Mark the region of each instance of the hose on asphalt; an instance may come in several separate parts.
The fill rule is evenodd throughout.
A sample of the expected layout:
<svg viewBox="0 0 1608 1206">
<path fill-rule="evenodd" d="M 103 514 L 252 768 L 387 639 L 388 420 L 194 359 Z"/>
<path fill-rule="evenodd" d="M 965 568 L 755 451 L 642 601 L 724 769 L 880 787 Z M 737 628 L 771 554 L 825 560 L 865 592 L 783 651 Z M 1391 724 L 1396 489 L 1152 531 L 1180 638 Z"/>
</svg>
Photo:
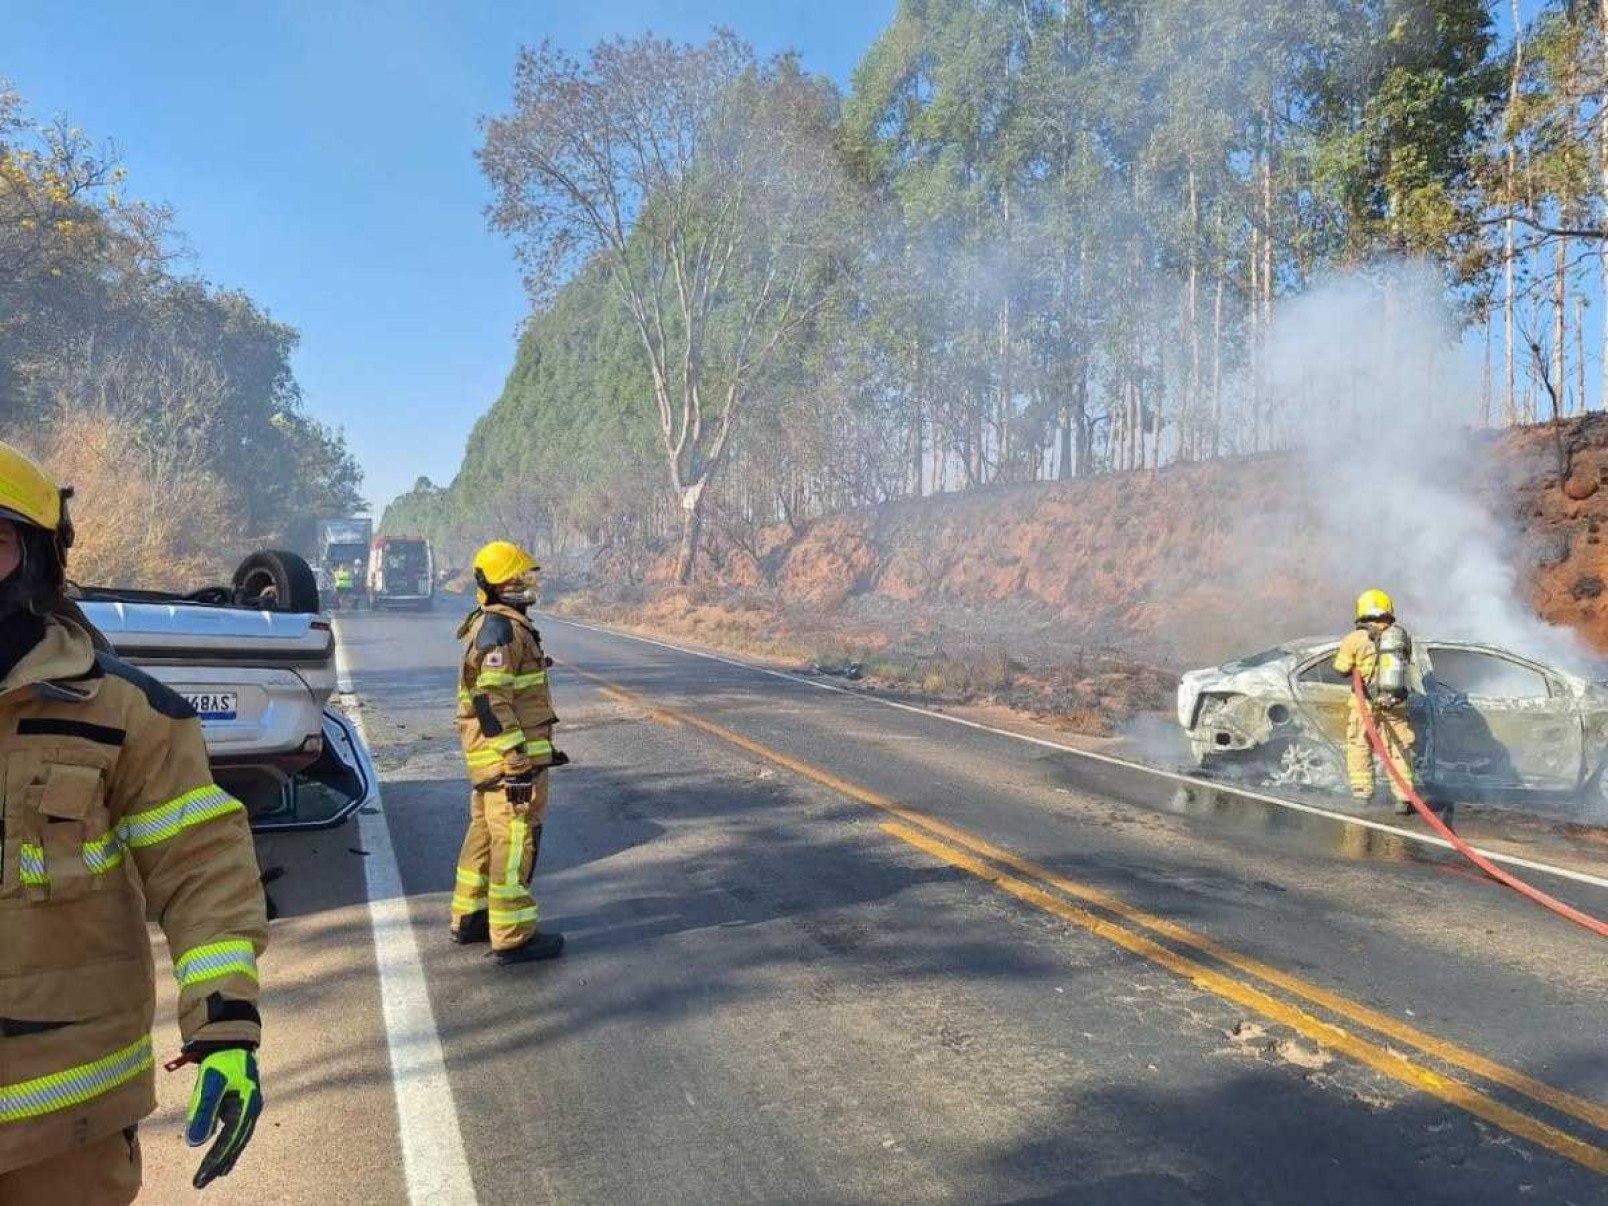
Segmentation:
<svg viewBox="0 0 1608 1206">
<path fill-rule="evenodd" d="M 1353 694 L 1370 743 L 1380 758 L 1392 780 L 1422 818 L 1460 853 L 1488 876 L 1557 914 L 1604 938 L 1608 938 L 1608 923 L 1573 907 L 1536 888 L 1494 864 L 1458 836 L 1424 801 L 1410 780 L 1404 777 L 1386 747 L 1374 717 L 1372 705 L 1367 696 L 1360 670 L 1354 670 L 1352 676 Z"/>
</svg>

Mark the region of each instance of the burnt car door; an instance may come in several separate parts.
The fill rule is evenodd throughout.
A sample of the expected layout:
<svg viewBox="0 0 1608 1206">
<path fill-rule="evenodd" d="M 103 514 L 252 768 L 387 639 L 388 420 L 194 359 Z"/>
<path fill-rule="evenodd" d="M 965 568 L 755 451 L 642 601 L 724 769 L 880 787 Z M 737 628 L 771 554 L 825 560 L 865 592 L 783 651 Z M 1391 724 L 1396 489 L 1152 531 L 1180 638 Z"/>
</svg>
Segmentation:
<svg viewBox="0 0 1608 1206">
<path fill-rule="evenodd" d="M 1308 653 L 1297 665 L 1292 674 L 1292 686 L 1308 727 L 1329 741 L 1342 756 L 1345 746 L 1353 691 L 1351 675 L 1336 671 L 1333 664 L 1339 646 L 1337 642 L 1323 647 L 1317 654 Z M 1425 697 L 1426 670 L 1422 650 L 1415 648 L 1409 679 L 1411 690 L 1408 705 L 1409 720 L 1415 734 L 1421 775 L 1427 771 L 1436 740 L 1432 710 Z"/>
<path fill-rule="evenodd" d="M 1296 667 L 1292 676 L 1292 689 L 1301 707 L 1309 728 L 1320 734 L 1338 747 L 1343 748 L 1346 734 L 1351 679 L 1332 668 L 1337 646 L 1328 646 L 1316 655 L 1307 655 Z"/>
<path fill-rule="evenodd" d="M 1583 728 L 1577 704 L 1562 683 L 1540 666 L 1494 649 L 1449 643 L 1427 645 L 1428 670 L 1425 680 L 1436 736 L 1431 760 L 1433 777 L 1442 788 L 1478 795 L 1523 790 L 1548 791 L 1572 790 L 1579 781 L 1583 755 Z"/>
</svg>

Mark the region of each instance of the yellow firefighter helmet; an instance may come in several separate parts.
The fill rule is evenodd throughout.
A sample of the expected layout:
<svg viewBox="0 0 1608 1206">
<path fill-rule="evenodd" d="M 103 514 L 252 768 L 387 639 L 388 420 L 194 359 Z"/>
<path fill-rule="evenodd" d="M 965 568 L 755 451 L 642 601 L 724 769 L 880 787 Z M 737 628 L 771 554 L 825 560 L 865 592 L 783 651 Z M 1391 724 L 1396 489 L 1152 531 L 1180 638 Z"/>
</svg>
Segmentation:
<svg viewBox="0 0 1608 1206">
<path fill-rule="evenodd" d="M 0 519 L 19 525 L 23 552 L 20 568 L 7 578 L 5 608 L 24 607 L 39 612 L 58 603 L 64 585 L 67 554 L 75 534 L 66 504 L 72 489 L 60 487 L 40 465 L 11 445 L 0 441 Z"/>
<path fill-rule="evenodd" d="M 534 557 L 518 545 L 508 541 L 498 540 L 489 543 L 480 549 L 473 561 L 479 602 L 483 605 L 489 601 L 490 588 L 519 583 L 519 588 L 495 592 L 506 602 L 527 604 L 533 601 L 536 588 L 535 574 L 540 568 Z"/>
<path fill-rule="evenodd" d="M 1391 596 L 1382 590 L 1374 589 L 1365 592 L 1358 598 L 1356 615 L 1358 623 L 1374 621 L 1389 622 L 1395 619 L 1395 608 Z"/>
<path fill-rule="evenodd" d="M 540 568 L 535 559 L 525 550 L 509 541 L 500 540 L 489 543 L 479 550 L 473 561 L 473 567 L 489 583 L 493 585 L 512 581 L 526 572 Z"/>
<path fill-rule="evenodd" d="M 11 445 L 0 441 L 0 517 L 55 532 L 62 528 L 65 512 L 64 499 L 71 491 L 64 492 L 40 465 Z"/>
</svg>

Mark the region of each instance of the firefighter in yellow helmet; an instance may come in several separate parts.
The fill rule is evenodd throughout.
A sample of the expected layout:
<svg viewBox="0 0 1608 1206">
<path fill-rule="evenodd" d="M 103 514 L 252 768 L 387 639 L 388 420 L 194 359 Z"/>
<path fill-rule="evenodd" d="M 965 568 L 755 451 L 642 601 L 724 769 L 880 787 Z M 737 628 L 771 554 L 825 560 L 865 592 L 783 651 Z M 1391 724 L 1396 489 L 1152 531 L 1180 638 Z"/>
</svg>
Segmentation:
<svg viewBox="0 0 1608 1206">
<path fill-rule="evenodd" d="M 127 1203 L 141 1186 L 137 1123 L 154 1108 L 154 969 L 146 916 L 160 922 L 174 957 L 183 1051 L 171 1066 L 198 1064 L 186 1138 L 195 1147 L 219 1135 L 194 1176 L 197 1188 L 230 1171 L 250 1138 L 263 1102 L 254 1054 L 259 1038 L 257 958 L 266 943 L 265 903 L 245 809 L 212 782 L 199 720 L 184 698 L 117 659 L 64 593 L 65 561 L 74 536 L 63 491 L 28 457 L 0 443 L 0 755 L 4 758 L 3 847 L 0 851 L 0 1204 L 46 1202 Z"/>
<path fill-rule="evenodd" d="M 1411 641 L 1396 622 L 1394 604 L 1388 593 L 1371 589 L 1358 598 L 1355 629 L 1342 640 L 1334 662 L 1335 670 L 1349 677 L 1359 671 L 1368 697 L 1370 711 L 1391 763 L 1407 784 L 1414 781 L 1413 751 L 1415 740 L 1408 716 L 1406 670 L 1411 657 Z M 1346 746 L 1347 771 L 1351 794 L 1358 800 L 1372 800 L 1375 789 L 1375 753 L 1354 694 L 1349 705 Z M 1385 775 L 1398 815 L 1413 812 L 1406 793 L 1389 774 Z"/>
<path fill-rule="evenodd" d="M 547 769 L 568 762 L 552 745 L 555 716 L 548 687 L 549 661 L 527 613 L 539 592 L 539 566 L 527 552 L 508 541 L 494 541 L 480 550 L 473 561 L 480 605 L 463 623 L 456 634 L 466 642 L 460 677 L 457 720 L 472 786 L 471 817 L 458 860 L 451 915 L 453 940 L 461 944 L 489 941 L 498 964 L 513 964 L 555 958 L 564 948 L 563 934 L 538 928 L 538 907 L 530 892 L 548 801 Z"/>
</svg>

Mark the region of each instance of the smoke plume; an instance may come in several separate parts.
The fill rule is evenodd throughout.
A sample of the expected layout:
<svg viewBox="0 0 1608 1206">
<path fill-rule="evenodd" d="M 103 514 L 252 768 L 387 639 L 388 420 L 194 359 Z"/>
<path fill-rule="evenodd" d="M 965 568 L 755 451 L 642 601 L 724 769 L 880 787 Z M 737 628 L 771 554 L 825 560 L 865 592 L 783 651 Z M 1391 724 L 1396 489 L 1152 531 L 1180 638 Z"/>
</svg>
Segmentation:
<svg viewBox="0 0 1608 1206">
<path fill-rule="evenodd" d="M 1382 271 L 1337 278 L 1285 303 L 1274 318 L 1266 351 L 1267 395 L 1277 408 L 1267 419 L 1276 438 L 1297 449 L 1304 462 L 1303 503 L 1318 515 L 1322 539 L 1310 553 L 1317 577 L 1352 594 L 1376 585 L 1394 595 L 1403 624 L 1420 636 L 1475 640 L 1580 669 L 1595 659 L 1571 631 L 1543 622 L 1524 599 L 1511 537 L 1493 508 L 1495 493 L 1484 480 L 1490 465 L 1475 429 L 1481 418 L 1478 375 L 1449 310 L 1444 284 L 1430 269 L 1398 264 Z"/>
</svg>

